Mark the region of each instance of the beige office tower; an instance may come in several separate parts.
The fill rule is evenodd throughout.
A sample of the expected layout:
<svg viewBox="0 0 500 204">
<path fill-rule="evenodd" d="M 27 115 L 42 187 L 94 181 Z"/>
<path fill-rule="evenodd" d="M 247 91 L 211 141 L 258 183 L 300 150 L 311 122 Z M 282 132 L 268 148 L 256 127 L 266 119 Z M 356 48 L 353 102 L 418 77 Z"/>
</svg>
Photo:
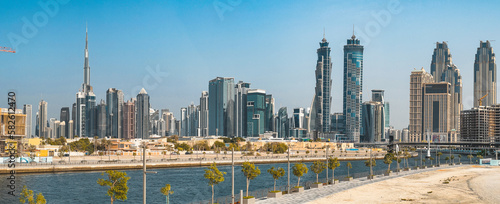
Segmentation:
<svg viewBox="0 0 500 204">
<path fill-rule="evenodd" d="M 423 68 L 420 70 L 413 70 L 410 76 L 410 90 L 409 127 L 409 134 L 408 138 L 409 142 L 420 142 L 422 135 L 422 88 L 424 83 L 429 83 L 433 82 L 433 78 L 431 74 L 426 72 Z"/>
<path fill-rule="evenodd" d="M 427 132 L 428 131 L 432 133 L 434 142 L 437 138 L 435 136 L 439 137 L 438 141 L 445 142 L 449 142 L 448 134 L 451 130 L 451 122 L 450 117 L 452 116 L 451 111 L 451 92 L 450 83 L 444 82 L 438 83 L 427 83 L 423 84 L 422 95 L 423 93 L 422 114 L 422 132 Z M 422 138 L 422 140 L 425 140 L 425 133 Z"/>
<path fill-rule="evenodd" d="M 474 107 L 480 106 L 479 101 L 483 96 L 482 102 L 482 106 L 491 106 L 496 104 L 497 93 L 496 88 L 497 87 L 496 82 L 497 77 L 496 68 L 496 64 L 495 55 L 489 41 L 484 42 L 482 40 L 475 56 L 474 69 Z"/>
</svg>

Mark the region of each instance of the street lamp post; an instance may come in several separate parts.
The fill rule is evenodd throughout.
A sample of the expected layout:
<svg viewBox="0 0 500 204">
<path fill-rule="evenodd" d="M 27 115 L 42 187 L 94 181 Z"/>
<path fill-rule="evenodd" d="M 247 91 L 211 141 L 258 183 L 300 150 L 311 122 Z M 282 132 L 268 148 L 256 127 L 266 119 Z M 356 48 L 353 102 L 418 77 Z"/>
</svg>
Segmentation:
<svg viewBox="0 0 500 204">
<path fill-rule="evenodd" d="M 286 193 L 290 194 L 290 158 L 291 146 L 289 143 L 288 148 L 288 171 L 287 169 L 288 173 L 288 180 L 287 182 L 288 192 Z"/>
</svg>

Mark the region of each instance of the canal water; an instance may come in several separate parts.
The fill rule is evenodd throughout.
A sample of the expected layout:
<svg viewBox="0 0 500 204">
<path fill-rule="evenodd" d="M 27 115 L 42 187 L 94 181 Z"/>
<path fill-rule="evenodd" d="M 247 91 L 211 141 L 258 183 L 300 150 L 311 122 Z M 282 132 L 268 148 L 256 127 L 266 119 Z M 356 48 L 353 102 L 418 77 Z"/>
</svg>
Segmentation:
<svg viewBox="0 0 500 204">
<path fill-rule="evenodd" d="M 107 188 L 97 184 L 97 178 L 106 178 L 99 172 L 78 172 L 74 173 L 36 174 L 16 174 L 16 197 L 8 195 L 7 180 L 8 175 L 0 175 L 1 184 L 0 191 L 0 203 L 4 204 L 19 203 L 19 194 L 24 184 L 36 194 L 42 192 L 48 204 L 57 203 L 80 203 L 85 204 L 110 203 L 110 199 L 106 194 Z M 170 203 L 189 203 L 211 199 L 211 187 L 207 185 L 207 180 L 203 177 L 206 167 L 192 167 L 188 168 L 149 169 L 158 173 L 147 175 L 147 203 L 165 203 L 165 198 L 159 190 L 167 184 L 171 184 L 174 193 L 170 197 Z M 126 202 L 117 201 L 116 203 L 142 203 L 142 170 L 126 170 L 127 176 L 131 177 L 128 182 L 129 190 Z M 266 171 L 271 167 L 281 167 L 287 170 L 287 163 L 279 163 L 275 164 L 255 164 L 261 171 L 260 175 L 250 182 L 250 191 L 272 188 L 273 184 L 273 177 Z M 215 186 L 215 197 L 231 196 L 231 166 L 218 166 L 219 170 L 226 172 L 225 181 Z M 246 180 L 241 170 L 241 166 L 235 166 L 235 195 L 246 188 Z M 369 168 L 364 165 L 364 161 L 350 161 L 353 167 L 349 171 L 351 175 L 369 172 Z M 335 178 L 344 178 L 347 174 L 346 161 L 341 161 L 340 166 L 335 171 Z M 301 178 L 301 185 L 315 180 L 316 176 L 311 170 Z M 389 168 L 381 160 L 377 160 L 376 165 L 372 170 L 380 172 Z M 284 176 L 278 180 L 277 186 L 285 186 L 287 182 L 287 171 Z M 291 173 L 291 186 L 297 185 L 297 178 Z M 319 175 L 320 179 L 326 178 L 325 170 Z M 409 163 L 413 167 L 416 161 L 412 158 Z M 469 163 L 464 155 L 461 162 Z M 392 162 L 391 169 L 396 169 L 396 163 Z M 447 154 L 441 157 L 441 163 L 445 163 L 444 159 Z M 312 163 L 306 163 L 308 169 Z M 331 179 L 331 169 L 328 175 Z M 456 157 L 455 162 L 459 161 Z"/>
</svg>

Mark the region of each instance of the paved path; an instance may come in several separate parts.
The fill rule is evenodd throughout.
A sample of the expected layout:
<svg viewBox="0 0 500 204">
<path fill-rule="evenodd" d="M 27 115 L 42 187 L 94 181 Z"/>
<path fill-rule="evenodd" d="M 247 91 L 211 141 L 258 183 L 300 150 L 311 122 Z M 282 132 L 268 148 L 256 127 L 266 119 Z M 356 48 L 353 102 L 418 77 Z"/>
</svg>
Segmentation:
<svg viewBox="0 0 500 204">
<path fill-rule="evenodd" d="M 306 190 L 301 193 L 296 193 L 284 195 L 280 198 L 276 199 L 273 198 L 269 199 L 264 198 L 260 200 L 256 201 L 256 203 L 261 204 L 290 204 L 305 203 L 333 194 L 360 186 L 385 180 L 409 175 L 414 174 L 441 169 L 459 167 L 460 166 L 446 166 L 431 168 L 417 170 L 405 171 L 399 173 L 395 173 L 391 176 L 386 176 L 378 175 L 374 180 L 369 180 L 365 177 L 356 179 L 350 182 L 341 182 L 338 184 L 326 186 L 320 189 L 312 189 Z"/>
</svg>

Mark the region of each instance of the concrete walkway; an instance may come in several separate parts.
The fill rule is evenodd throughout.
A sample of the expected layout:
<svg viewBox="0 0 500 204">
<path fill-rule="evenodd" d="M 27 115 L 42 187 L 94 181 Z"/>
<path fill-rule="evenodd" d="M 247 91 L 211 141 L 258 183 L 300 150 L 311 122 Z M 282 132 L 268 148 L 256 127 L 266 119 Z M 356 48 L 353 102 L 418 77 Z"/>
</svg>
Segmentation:
<svg viewBox="0 0 500 204">
<path fill-rule="evenodd" d="M 451 168 L 458 167 L 464 165 L 458 165 L 456 166 L 446 166 L 430 168 L 423 169 L 417 170 L 405 171 L 398 173 L 394 173 L 390 176 L 377 175 L 376 179 L 370 180 L 365 177 L 356 179 L 350 182 L 342 182 L 342 181 L 338 184 L 326 186 L 320 189 L 310 189 L 300 193 L 296 193 L 284 195 L 280 198 L 269 198 L 271 199 L 264 198 L 256 201 L 256 203 L 261 204 L 290 204 L 305 203 L 324 197 L 343 191 L 367 184 L 373 183 L 399 177 L 430 171 L 441 169 Z"/>
</svg>

